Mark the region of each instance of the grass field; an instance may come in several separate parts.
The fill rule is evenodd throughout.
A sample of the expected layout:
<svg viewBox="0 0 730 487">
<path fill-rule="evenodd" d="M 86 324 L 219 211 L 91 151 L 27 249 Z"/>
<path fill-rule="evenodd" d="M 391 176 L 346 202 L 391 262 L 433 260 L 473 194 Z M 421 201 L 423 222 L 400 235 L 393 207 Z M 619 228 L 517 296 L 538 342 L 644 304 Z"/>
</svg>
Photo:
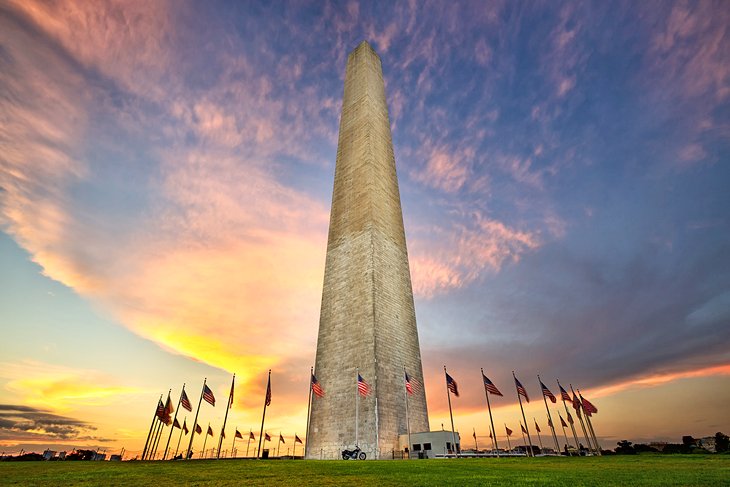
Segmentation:
<svg viewBox="0 0 730 487">
<path fill-rule="evenodd" d="M 0 462 L 0 484 L 31 486 L 39 485 L 90 486 L 136 485 L 167 486 L 194 485 L 271 485 L 322 486 L 349 485 L 364 486 L 529 485 L 572 486 L 587 485 L 722 486 L 730 485 L 730 455 L 640 455 L 591 458 L 545 458 L 417 460 L 407 461 L 310 461 L 201 460 L 181 462 Z"/>
</svg>

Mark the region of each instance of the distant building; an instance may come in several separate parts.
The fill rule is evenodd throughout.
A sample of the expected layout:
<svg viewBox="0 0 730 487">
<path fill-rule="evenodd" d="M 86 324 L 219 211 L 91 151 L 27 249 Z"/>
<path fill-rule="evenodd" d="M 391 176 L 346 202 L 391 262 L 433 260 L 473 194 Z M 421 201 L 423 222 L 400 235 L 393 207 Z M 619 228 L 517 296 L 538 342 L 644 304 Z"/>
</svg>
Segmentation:
<svg viewBox="0 0 730 487">
<path fill-rule="evenodd" d="M 50 460 L 55 457 L 55 456 L 57 452 L 49 449 L 48 449 L 44 451 L 43 455 L 43 459 L 46 460 Z"/>
<path fill-rule="evenodd" d="M 716 452 L 715 436 L 708 436 L 696 440 L 696 444 L 697 446 L 706 450 L 710 452 Z"/>
<path fill-rule="evenodd" d="M 458 432 L 453 433 L 450 431 L 441 430 L 435 431 L 413 433 L 410 436 L 411 441 L 408 445 L 408 434 L 399 435 L 399 441 L 401 452 L 408 448 L 411 458 L 433 458 L 437 455 L 450 455 L 460 453 L 460 437 Z M 454 437 L 456 438 L 456 446 L 453 445 Z"/>
<path fill-rule="evenodd" d="M 66 451 L 62 451 L 58 453 L 57 458 L 61 460 L 65 460 L 65 458 L 67 453 Z"/>
<path fill-rule="evenodd" d="M 92 458 L 93 461 L 103 461 L 106 459 L 106 455 L 105 453 L 101 453 L 95 452 Z"/>
</svg>

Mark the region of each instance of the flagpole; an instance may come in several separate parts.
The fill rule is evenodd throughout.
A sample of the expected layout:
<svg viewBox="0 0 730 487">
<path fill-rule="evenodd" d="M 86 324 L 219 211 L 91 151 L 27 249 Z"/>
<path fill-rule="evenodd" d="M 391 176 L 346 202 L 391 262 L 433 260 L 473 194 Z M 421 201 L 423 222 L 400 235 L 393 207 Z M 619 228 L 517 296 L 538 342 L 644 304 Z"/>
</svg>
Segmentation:
<svg viewBox="0 0 730 487">
<path fill-rule="evenodd" d="M 551 429 L 554 439 L 556 447 L 556 451 L 558 452 L 560 451 L 559 444 L 557 438 L 549 409 L 546 398 L 544 393 L 543 392 L 543 397 L 549 421 L 549 425 Z M 543 384 L 541 381 L 539 374 L 537 376 L 542 388 Z"/>
<path fill-rule="evenodd" d="M 508 433 L 507 435 L 508 447 L 509 451 L 511 451 L 511 447 L 510 436 Z M 506 432 L 507 433 L 507 429 L 506 423 L 504 423 Z"/>
<path fill-rule="evenodd" d="M 556 379 L 557 383 L 558 383 L 562 402 L 563 402 L 567 417 L 571 417 L 570 416 L 565 399 L 562 394 L 563 389 L 559 381 L 559 379 Z M 578 440 L 576 431 L 573 422 L 570 422 L 571 429 L 574 437 L 576 450 L 577 451 L 579 452 L 579 442 Z"/>
<path fill-rule="evenodd" d="M 154 446 L 152 452 L 152 459 L 154 460 L 156 454 L 163 428 L 164 428 L 164 422 L 160 419 L 158 418 L 159 423 L 156 434 L 155 435 Z"/>
<path fill-rule="evenodd" d="M 158 416 L 152 436 L 149 448 L 147 454 L 147 459 L 149 460 L 154 458 L 154 452 L 156 441 L 158 437 L 161 426 L 161 421 Z"/>
<path fill-rule="evenodd" d="M 544 448 L 542 442 L 541 443 L 541 438 L 540 431 L 536 422 L 536 418 L 533 417 L 533 419 L 535 423 L 537 431 L 538 438 L 540 446 L 541 452 L 542 452 Z"/>
<path fill-rule="evenodd" d="M 356 368 L 356 405 L 355 428 L 356 433 L 355 438 L 355 447 L 358 447 L 359 437 L 359 394 L 360 396 L 359 389 L 359 368 Z"/>
<path fill-rule="evenodd" d="M 513 370 L 512 370 L 513 376 L 515 380 L 515 385 L 522 414 L 524 423 L 525 423 L 525 427 L 527 434 L 527 438 L 529 439 L 530 443 L 530 455 L 528 456 L 534 456 L 533 452 L 532 451 L 532 443 L 524 412 L 523 406 L 521 400 L 521 395 L 520 395 L 518 390 L 517 389 L 517 382 L 516 377 Z"/>
<path fill-rule="evenodd" d="M 581 409 L 583 409 L 582 401 L 579 400 L 579 408 L 575 410 L 579 418 L 584 435 L 588 443 L 589 449 L 595 453 L 598 452 L 591 438 L 590 434 L 586 428 L 585 423 L 582 416 L 584 416 L 580 412 Z M 577 400 L 577 396 L 571 384 L 570 385 L 571 391 L 573 394 L 573 398 Z"/>
<path fill-rule="evenodd" d="M 163 394 L 161 394 L 157 404 L 156 404 L 155 408 L 155 412 L 153 416 L 151 424 L 145 444 L 142 455 L 142 460 L 144 460 L 147 453 L 148 446 L 152 433 L 157 415 L 157 409 L 162 398 Z"/>
<path fill-rule="evenodd" d="M 588 433 L 587 433 L 580 409 L 582 408 L 582 403 L 580 408 L 574 408 L 579 419 L 584 436 L 588 444 L 589 450 L 595 451 Z M 573 389 L 572 384 L 569 384 L 574 398 L 578 398 L 577 397 Z"/>
<path fill-rule="evenodd" d="M 246 458 L 247 457 L 249 456 L 249 450 L 252 433 L 252 431 L 250 428 L 250 432 L 247 444 Z"/>
<path fill-rule="evenodd" d="M 448 387 L 448 381 L 446 385 L 448 403 L 449 407 L 451 424 L 452 428 L 452 442 L 453 440 L 452 446 L 455 453 L 457 457 L 459 456 L 456 444 L 455 435 L 455 430 L 454 426 L 452 408 L 450 398 L 450 391 Z M 447 372 L 444 364 L 445 380 Z"/>
<path fill-rule="evenodd" d="M 173 458 L 176 457 L 178 452 L 181 440 L 183 433 L 183 429 L 181 426 L 180 430 L 180 434 L 179 438 Z M 186 421 L 185 423 L 186 417 L 184 420 L 184 426 L 186 426 Z"/>
<path fill-rule="evenodd" d="M 475 450 L 478 455 L 478 445 L 477 438 L 474 426 L 473 428 L 473 435 L 475 442 Z"/>
<path fill-rule="evenodd" d="M 224 432 L 227 420 L 227 416 L 229 411 L 232 407 L 233 396 L 235 379 L 235 372 L 232 379 L 231 390 L 229 394 L 229 398 L 228 403 L 224 417 L 224 422 L 221 431 L 221 436 L 220 434 L 218 449 L 217 454 L 217 458 L 220 458 L 220 451 L 222 447 L 222 443 L 224 435 Z M 234 444 L 235 442 L 235 434 L 234 436 Z"/>
<path fill-rule="evenodd" d="M 313 365 L 310 369 L 310 375 L 308 397 L 308 401 L 307 418 L 305 438 L 307 442 L 304 446 L 304 458 L 307 458 L 308 446 L 309 434 L 311 415 L 311 406 L 313 397 L 312 396 L 312 385 L 313 369 Z"/>
<path fill-rule="evenodd" d="M 494 428 L 493 419 L 492 415 L 490 402 L 489 398 L 489 394 L 485 385 L 485 394 L 488 406 L 491 427 L 494 435 L 493 441 L 497 452 L 497 456 L 499 457 L 499 450 L 497 442 L 496 432 Z M 483 368 L 481 368 L 482 377 L 485 377 L 483 372 Z M 484 378 L 483 380 L 484 383 Z"/>
<path fill-rule="evenodd" d="M 281 458 L 280 457 L 280 446 L 282 438 L 281 432 L 280 430 L 280 434 L 279 439 L 277 445 L 277 457 Z"/>
<path fill-rule="evenodd" d="M 181 393 L 177 408 L 175 411 L 175 413 L 171 429 L 167 442 L 164 455 L 163 456 L 163 460 L 165 460 L 174 428 L 174 424 L 179 410 L 182 397 L 182 393 Z M 185 386 L 184 382 L 182 389 L 184 391 Z"/>
<path fill-rule="evenodd" d="M 404 383 L 404 395 L 406 410 L 407 431 L 408 439 L 408 459 L 410 459 L 411 453 L 411 432 L 409 418 L 409 410 L 408 391 L 405 386 L 407 385 Z M 405 382 L 405 376 L 407 372 L 404 365 L 403 369 L 404 373 L 404 380 Z M 412 383 L 411 386 L 412 388 Z"/>
<path fill-rule="evenodd" d="M 157 451 L 162 434 L 165 425 L 161 417 L 159 422 L 161 423 L 158 434 L 156 440 L 153 452 L 153 459 L 156 455 Z M 171 402 L 170 400 L 171 388 L 168 392 L 168 397 L 165 403 L 164 408 L 164 414 L 167 418 L 167 404 Z"/>
<path fill-rule="evenodd" d="M 257 453 L 257 459 L 260 458 L 261 450 L 262 437 L 263 433 L 265 416 L 268 399 L 268 396 L 270 388 L 270 382 L 271 370 L 270 368 L 268 373 L 267 392 L 267 397 L 265 400 L 262 417 L 262 421 L 260 435 L 258 448 Z"/>
<path fill-rule="evenodd" d="M 206 386 L 207 378 L 204 378 L 203 386 L 201 389 L 201 393 L 198 406 L 197 408 L 195 417 L 191 431 L 191 436 L 188 448 L 186 452 L 186 459 L 189 458 L 192 450 L 192 446 L 195 433 L 197 425 L 198 425 L 197 421 L 199 413 L 199 411 L 202 401 L 203 396 L 203 392 Z"/>
<path fill-rule="evenodd" d="M 526 429 L 523 426 L 521 422 L 520 424 L 521 428 L 521 432 L 523 439 L 523 443 L 525 446 L 525 452 L 528 457 L 531 455 L 528 453 L 526 441 L 525 434 Z M 530 449 L 531 451 L 531 446 Z"/>
<path fill-rule="evenodd" d="M 598 456 L 602 456 L 600 445 L 598 443 L 596 435 L 592 425 L 591 417 L 589 414 L 585 414 L 587 423 L 588 424 L 588 428 L 591 434 L 595 445 L 597 449 L 596 451 Z M 583 403 L 583 399 L 579 389 L 577 389 L 579 397 L 585 413 L 587 411 Z"/>
<path fill-rule="evenodd" d="M 210 431 L 210 421 L 208 424 L 208 428 L 204 434 L 204 444 L 202 450 L 202 458 L 205 458 L 205 448 L 207 441 L 208 431 Z"/>
<path fill-rule="evenodd" d="M 566 431 L 564 424 L 564 422 L 562 418 L 559 413 L 559 419 L 561 419 L 561 426 L 563 431 L 566 444 L 566 453 L 568 453 L 568 456 L 572 456 L 570 452 L 567 448 L 569 444 L 569 443 Z"/>
</svg>

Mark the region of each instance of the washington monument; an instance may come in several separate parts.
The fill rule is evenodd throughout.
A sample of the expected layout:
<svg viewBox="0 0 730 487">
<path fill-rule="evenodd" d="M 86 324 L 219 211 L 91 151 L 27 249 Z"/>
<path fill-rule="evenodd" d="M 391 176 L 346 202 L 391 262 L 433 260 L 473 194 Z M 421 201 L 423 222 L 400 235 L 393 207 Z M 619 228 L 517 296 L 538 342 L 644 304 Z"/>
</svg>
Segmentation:
<svg viewBox="0 0 730 487">
<path fill-rule="evenodd" d="M 307 457 L 312 458 L 339 458 L 341 450 L 357 445 L 371 458 L 390 457 L 391 450 L 399 450 L 398 437 L 408 431 L 423 432 L 429 429 L 425 390 L 417 384 L 412 395 L 406 393 L 404 373 L 423 385 L 423 376 L 407 250 L 387 105 L 380 58 L 364 40 L 348 57 L 340 123 L 315 368 L 314 373 L 325 392 L 324 397 L 313 397 L 307 443 Z M 369 395 L 359 395 L 357 385 L 358 372 L 370 387 Z"/>
</svg>

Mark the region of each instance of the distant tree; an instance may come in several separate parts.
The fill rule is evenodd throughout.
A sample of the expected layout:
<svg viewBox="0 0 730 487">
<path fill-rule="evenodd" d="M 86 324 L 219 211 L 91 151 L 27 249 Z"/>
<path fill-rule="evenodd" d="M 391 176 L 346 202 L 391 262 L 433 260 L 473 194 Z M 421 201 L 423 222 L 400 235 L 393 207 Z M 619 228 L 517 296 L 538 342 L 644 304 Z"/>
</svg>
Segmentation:
<svg viewBox="0 0 730 487">
<path fill-rule="evenodd" d="M 19 461 L 42 461 L 43 459 L 43 455 L 36 453 L 25 453 L 25 454 L 14 457 L 14 460 Z"/>
<path fill-rule="evenodd" d="M 632 442 L 626 440 L 622 440 L 617 443 L 618 447 L 614 449 L 617 454 L 636 454 L 636 451 L 632 445 Z"/>
<path fill-rule="evenodd" d="M 689 447 L 696 446 L 696 442 L 697 440 L 691 436 L 687 435 L 682 437 L 682 444 L 687 447 Z"/>
<path fill-rule="evenodd" d="M 645 444 L 636 444 L 635 443 L 634 448 L 637 453 L 641 453 L 648 452 L 657 453 L 660 451 L 659 450 L 649 445 Z"/>
<path fill-rule="evenodd" d="M 730 438 L 726 435 L 721 432 L 717 432 L 715 435 L 715 449 L 718 453 L 730 451 Z"/>
<path fill-rule="evenodd" d="M 667 443 L 661 452 L 668 454 L 686 453 L 690 453 L 690 447 L 683 444 L 671 444 Z"/>
</svg>

